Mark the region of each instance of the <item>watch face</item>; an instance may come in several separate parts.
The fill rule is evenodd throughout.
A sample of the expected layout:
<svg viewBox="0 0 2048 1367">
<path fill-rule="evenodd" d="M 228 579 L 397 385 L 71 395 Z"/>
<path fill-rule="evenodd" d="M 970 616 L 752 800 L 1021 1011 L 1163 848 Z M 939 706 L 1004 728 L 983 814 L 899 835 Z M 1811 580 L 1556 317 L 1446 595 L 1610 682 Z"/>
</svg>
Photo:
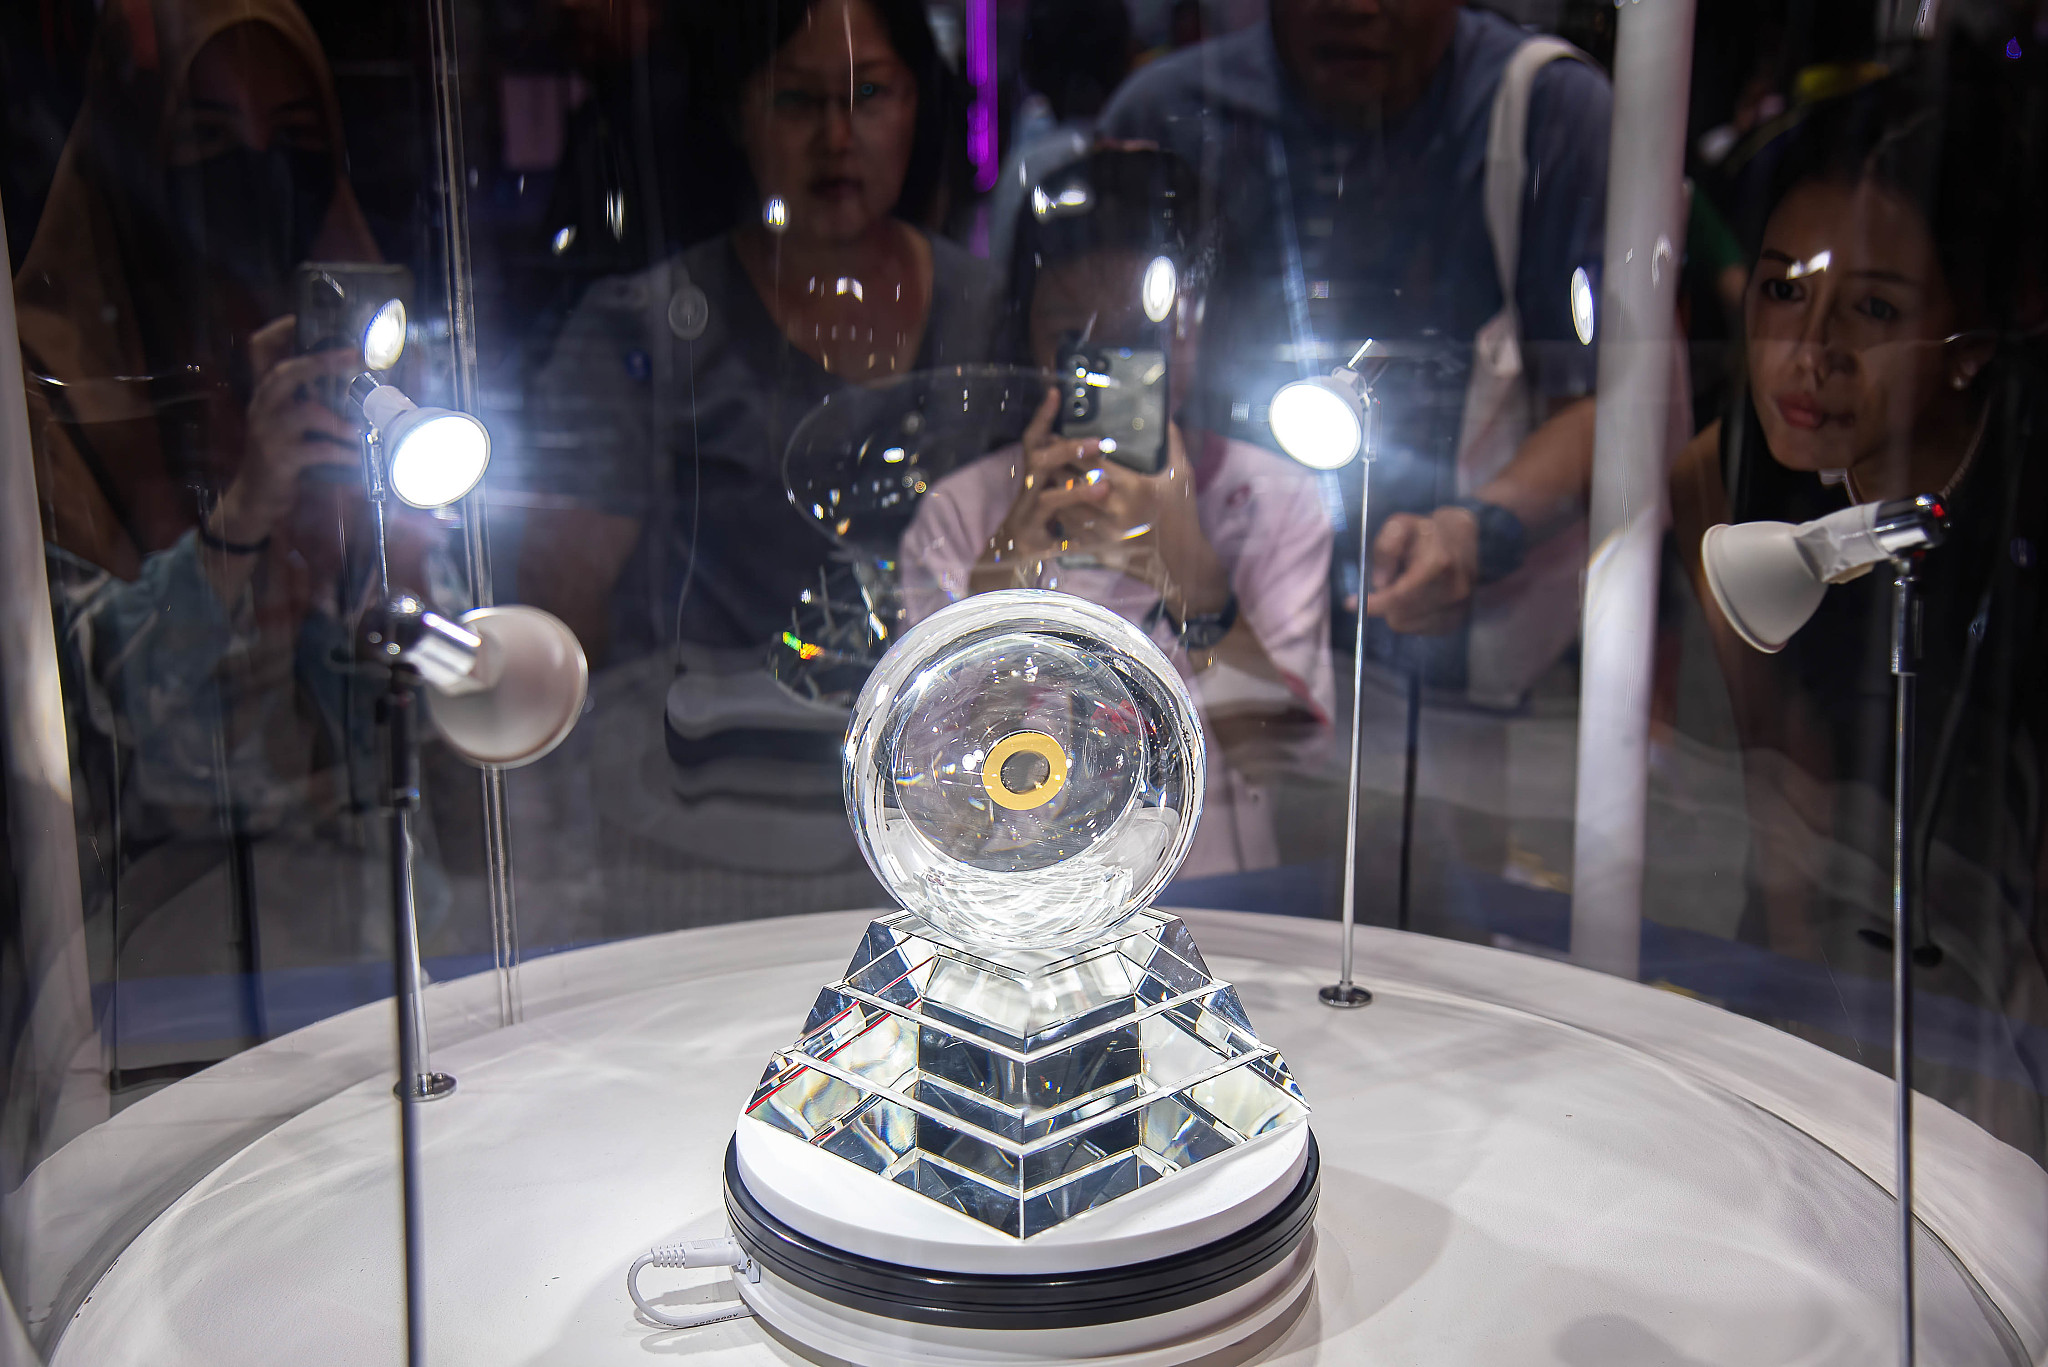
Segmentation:
<svg viewBox="0 0 2048 1367">
<path fill-rule="evenodd" d="M 1049 948 L 1077 943 L 1118 924 L 1148 903 L 1184 859 L 1200 814 L 1204 752 L 1193 703 L 1178 673 L 1153 643 L 1123 618 L 1068 594 L 1019 590 L 974 597 L 952 605 L 907 634 L 883 659 L 857 704 L 847 744 L 847 796 L 855 831 L 878 877 L 901 904 L 968 946 Z"/>
</svg>

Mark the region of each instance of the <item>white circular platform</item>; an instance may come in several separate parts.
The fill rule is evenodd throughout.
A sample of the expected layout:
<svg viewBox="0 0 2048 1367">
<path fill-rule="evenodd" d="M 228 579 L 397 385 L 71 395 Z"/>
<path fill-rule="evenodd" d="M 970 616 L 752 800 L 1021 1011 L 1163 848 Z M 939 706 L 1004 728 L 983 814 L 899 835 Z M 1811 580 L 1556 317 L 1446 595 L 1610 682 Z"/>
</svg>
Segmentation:
<svg viewBox="0 0 2048 1367">
<path fill-rule="evenodd" d="M 1189 1167 L 1173 1181 L 1154 1183 L 1021 1242 L 898 1184 L 849 1183 L 846 1161 L 762 1121 L 746 1118 L 735 1127 L 735 1151 L 740 1177 L 751 1195 L 776 1219 L 832 1247 L 867 1258 L 927 1269 L 1001 1275 L 1060 1273 L 1122 1266 L 1193 1250 L 1238 1232 L 1278 1207 L 1296 1188 L 1308 1158 L 1308 1127 L 1299 1125 L 1246 1147 Z"/>
<path fill-rule="evenodd" d="M 1886 1079 L 1816 1048 L 1698 1002 L 1546 961 L 1388 932 L 1361 932 L 1360 976 L 1379 996 L 1372 1008 L 1342 1013 L 1319 1006 L 1335 927 L 1223 913 L 1187 915 L 1213 969 L 1236 982 L 1256 1029 L 1284 1052 L 1313 1108 L 1323 1165 L 1315 1281 L 1306 1310 L 1252 1361 L 1279 1364 L 1688 1365 L 1867 1364 L 1893 1361 L 1894 1283 Z M 775 1047 L 793 1038 L 819 986 L 843 970 L 866 916 L 844 913 L 686 932 L 566 955 L 527 968 L 528 1020 L 437 1049 L 435 1063 L 460 1077 L 456 1095 L 424 1109 L 430 1361 L 439 1364 L 792 1363 L 800 1360 L 751 1320 L 662 1332 L 636 1322 L 622 1283 L 627 1263 L 650 1244 L 722 1234 L 721 1161 L 735 1118 Z M 217 1160 L 121 1251 L 73 1317 L 53 1358 L 62 1367 L 401 1362 L 394 1103 L 387 1074 L 341 1089 Z M 1923 1364 L 2029 1363 L 2048 1351 L 2048 1180 L 2025 1158 L 1931 1102 L 1922 1105 L 1924 1219 L 1920 1261 Z M 211 1113 L 233 1108 L 233 1084 L 202 1074 L 119 1116 L 93 1142 L 177 1149 L 176 1108 L 201 1095 Z M 671 1308 L 731 1296 L 709 1272 L 646 1273 L 642 1286 Z M 388 1004 L 311 1028 L 327 1039 L 388 1040 Z M 309 1057 L 288 1038 L 264 1049 Z"/>
</svg>

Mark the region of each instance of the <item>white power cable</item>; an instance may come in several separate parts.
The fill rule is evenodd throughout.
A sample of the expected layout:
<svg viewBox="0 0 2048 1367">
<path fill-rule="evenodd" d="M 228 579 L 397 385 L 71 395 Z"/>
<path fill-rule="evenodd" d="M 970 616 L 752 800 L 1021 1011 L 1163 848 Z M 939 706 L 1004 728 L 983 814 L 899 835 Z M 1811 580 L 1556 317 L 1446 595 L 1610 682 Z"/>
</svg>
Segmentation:
<svg viewBox="0 0 2048 1367">
<path fill-rule="evenodd" d="M 640 1314 L 651 1322 L 670 1328 L 693 1328 L 750 1316 L 754 1312 L 743 1302 L 712 1305 L 687 1316 L 672 1316 L 652 1308 L 639 1290 L 638 1277 L 643 1269 L 650 1266 L 668 1268 L 730 1267 L 750 1281 L 758 1281 L 761 1274 L 733 1237 L 715 1239 L 655 1246 L 635 1260 L 628 1273 L 627 1288 Z"/>
</svg>

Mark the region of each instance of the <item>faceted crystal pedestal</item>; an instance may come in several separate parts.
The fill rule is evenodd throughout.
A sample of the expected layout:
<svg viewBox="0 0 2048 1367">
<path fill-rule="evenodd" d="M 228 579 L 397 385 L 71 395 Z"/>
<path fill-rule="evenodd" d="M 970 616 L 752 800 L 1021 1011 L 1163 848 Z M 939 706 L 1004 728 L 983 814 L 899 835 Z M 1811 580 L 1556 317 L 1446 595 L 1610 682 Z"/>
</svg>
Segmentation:
<svg viewBox="0 0 2048 1367">
<path fill-rule="evenodd" d="M 1171 1175 L 1305 1121 L 1309 1110 L 1280 1054 L 1257 1039 L 1233 987 L 1211 975 L 1183 922 L 1149 909 L 1077 948 L 977 952 L 952 942 L 907 910 L 872 923 L 843 980 L 823 989 L 796 1044 L 774 1056 L 746 1114 L 1018 1239 L 1026 1239 Z"/>
</svg>

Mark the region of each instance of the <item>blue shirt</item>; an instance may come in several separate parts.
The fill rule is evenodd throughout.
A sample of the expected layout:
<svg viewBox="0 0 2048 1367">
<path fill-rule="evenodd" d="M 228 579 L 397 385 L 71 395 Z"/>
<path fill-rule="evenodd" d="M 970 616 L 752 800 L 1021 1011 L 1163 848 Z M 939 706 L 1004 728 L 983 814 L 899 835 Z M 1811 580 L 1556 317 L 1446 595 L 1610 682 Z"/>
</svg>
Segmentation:
<svg viewBox="0 0 2048 1367">
<path fill-rule="evenodd" d="M 1175 54 L 1141 70 L 1119 93 L 1100 121 L 1105 137 L 1156 141 L 1197 167 L 1221 245 L 1205 319 L 1201 395 L 1191 396 L 1208 427 L 1271 445 L 1264 409 L 1280 384 L 1339 365 L 1368 336 L 1413 354 L 1378 386 L 1386 405 L 1374 512 L 1430 507 L 1449 496 L 1474 334 L 1502 308 L 1503 296 L 1485 223 L 1482 196 L 1491 105 L 1509 58 L 1527 34 L 1495 14 L 1461 11 L 1452 43 L 1416 105 L 1369 132 L 1340 128 L 1319 119 L 1293 90 L 1265 25 Z M 1544 66 L 1532 86 L 1517 293 L 1525 362 L 1537 394 L 1573 398 L 1593 388 L 1595 349 L 1578 338 L 1570 305 L 1572 273 L 1582 267 L 1596 286 L 1602 252 L 1611 92 L 1604 75 L 1586 63 L 1564 59 Z M 1380 500 L 1380 485 L 1405 465 L 1413 471 L 1389 501 Z"/>
</svg>

